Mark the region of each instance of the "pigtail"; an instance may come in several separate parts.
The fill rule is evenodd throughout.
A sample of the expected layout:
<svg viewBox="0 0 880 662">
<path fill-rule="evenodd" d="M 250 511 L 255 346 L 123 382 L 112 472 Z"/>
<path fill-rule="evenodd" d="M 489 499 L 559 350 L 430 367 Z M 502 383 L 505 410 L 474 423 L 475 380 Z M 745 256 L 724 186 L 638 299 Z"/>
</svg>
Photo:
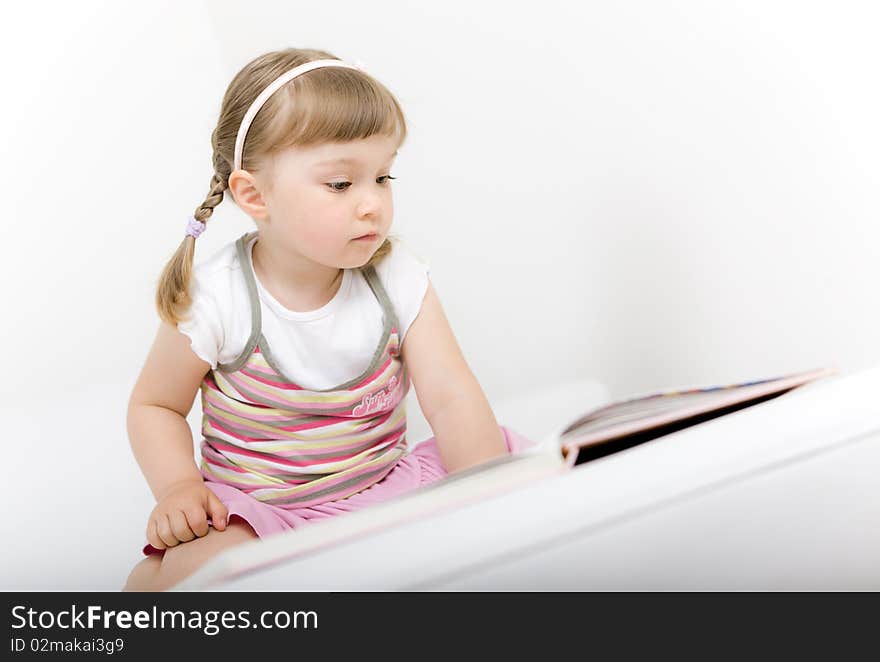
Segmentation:
<svg viewBox="0 0 880 662">
<path fill-rule="evenodd" d="M 189 290 L 195 250 L 195 238 L 187 233 L 163 270 L 158 283 L 155 302 L 160 318 L 175 327 L 184 319 L 184 315 L 192 303 Z M 224 200 L 224 192 L 228 187 L 229 165 L 215 150 L 215 172 L 211 179 L 210 190 L 204 201 L 193 213 L 195 219 L 207 224 L 207 219 L 213 214 L 213 209 Z"/>
</svg>

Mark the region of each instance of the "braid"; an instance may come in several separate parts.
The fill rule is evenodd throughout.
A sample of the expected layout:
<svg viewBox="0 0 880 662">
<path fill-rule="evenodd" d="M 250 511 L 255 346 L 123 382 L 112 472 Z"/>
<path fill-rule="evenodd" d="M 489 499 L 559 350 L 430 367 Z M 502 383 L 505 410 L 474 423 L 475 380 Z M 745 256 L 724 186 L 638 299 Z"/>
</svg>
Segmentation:
<svg viewBox="0 0 880 662">
<path fill-rule="evenodd" d="M 208 218 L 212 215 L 213 209 L 223 201 L 224 197 L 224 191 L 228 188 L 229 166 L 225 159 L 215 151 L 214 159 L 215 173 L 212 175 L 209 192 L 204 201 L 194 212 L 194 217 L 201 222 L 206 222 Z"/>
<path fill-rule="evenodd" d="M 183 319 L 191 304 L 189 289 L 195 250 L 195 238 L 187 233 L 160 276 L 155 302 L 161 319 L 174 325 Z M 225 191 L 228 187 L 229 167 L 228 162 L 215 151 L 214 158 L 215 171 L 211 178 L 210 189 L 203 203 L 197 207 L 193 215 L 195 219 L 204 223 L 213 213 L 214 208 L 223 201 Z"/>
</svg>

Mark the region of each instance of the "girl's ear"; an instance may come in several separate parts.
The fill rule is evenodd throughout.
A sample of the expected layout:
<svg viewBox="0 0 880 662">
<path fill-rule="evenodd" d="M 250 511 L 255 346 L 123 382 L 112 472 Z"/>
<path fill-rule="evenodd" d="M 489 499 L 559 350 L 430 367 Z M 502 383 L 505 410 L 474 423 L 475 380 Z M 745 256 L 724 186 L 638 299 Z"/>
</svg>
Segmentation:
<svg viewBox="0 0 880 662">
<path fill-rule="evenodd" d="M 237 205 L 252 218 L 264 220 L 268 217 L 268 210 L 260 189 L 260 185 L 255 176 L 243 169 L 238 169 L 231 173 L 228 180 L 228 187 Z"/>
</svg>

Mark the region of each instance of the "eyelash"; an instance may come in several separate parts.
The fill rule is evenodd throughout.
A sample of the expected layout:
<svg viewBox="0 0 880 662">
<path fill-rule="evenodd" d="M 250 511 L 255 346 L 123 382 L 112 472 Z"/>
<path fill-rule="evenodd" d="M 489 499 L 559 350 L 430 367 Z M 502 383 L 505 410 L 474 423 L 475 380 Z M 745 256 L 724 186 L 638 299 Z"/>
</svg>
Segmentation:
<svg viewBox="0 0 880 662">
<path fill-rule="evenodd" d="M 334 186 L 342 184 L 347 184 L 351 185 L 351 182 L 333 182 L 326 184 L 330 190 L 338 193 L 342 193 L 346 191 L 348 187 L 341 189 L 334 188 Z M 386 176 L 381 176 L 386 178 L 386 184 L 388 181 L 398 179 L 390 175 Z"/>
</svg>

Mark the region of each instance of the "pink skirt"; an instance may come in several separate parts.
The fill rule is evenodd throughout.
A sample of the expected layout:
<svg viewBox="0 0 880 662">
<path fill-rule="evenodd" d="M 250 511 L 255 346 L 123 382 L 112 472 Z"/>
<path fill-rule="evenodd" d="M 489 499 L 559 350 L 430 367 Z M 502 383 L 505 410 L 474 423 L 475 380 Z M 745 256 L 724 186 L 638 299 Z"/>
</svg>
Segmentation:
<svg viewBox="0 0 880 662">
<path fill-rule="evenodd" d="M 228 509 L 228 522 L 235 516 L 240 517 L 252 527 L 258 537 L 263 538 L 303 526 L 314 520 L 324 519 L 379 503 L 406 493 L 433 482 L 447 475 L 434 436 L 414 446 L 410 453 L 403 456 L 394 467 L 381 481 L 350 497 L 313 506 L 287 509 L 259 501 L 236 488 L 218 482 L 206 481 L 207 485 Z M 530 446 L 533 442 L 500 424 L 509 451 L 513 454 Z M 147 543 L 143 547 L 143 555 L 164 554 L 164 550 L 160 550 Z"/>
</svg>

